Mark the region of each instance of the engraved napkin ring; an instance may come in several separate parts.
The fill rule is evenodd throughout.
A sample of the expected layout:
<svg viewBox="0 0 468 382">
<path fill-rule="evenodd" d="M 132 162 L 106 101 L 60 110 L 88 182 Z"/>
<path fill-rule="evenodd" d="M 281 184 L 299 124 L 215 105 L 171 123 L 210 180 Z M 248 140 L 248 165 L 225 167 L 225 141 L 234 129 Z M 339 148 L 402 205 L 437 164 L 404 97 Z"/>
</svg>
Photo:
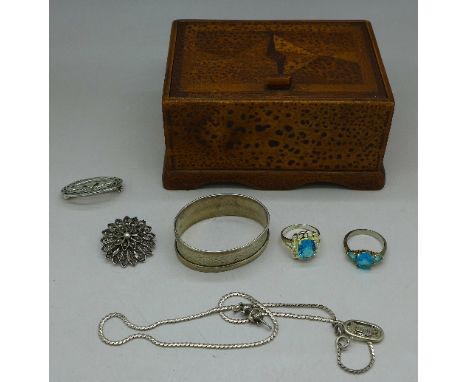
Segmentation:
<svg viewBox="0 0 468 382">
<path fill-rule="evenodd" d="M 220 272 L 234 269 L 249 263 L 261 255 L 266 247 L 269 239 L 269 213 L 265 206 L 254 198 L 238 194 L 214 194 L 197 199 L 188 204 L 179 212 L 174 221 L 175 243 L 175 249 L 180 262 L 192 269 L 203 272 Z M 228 250 L 206 250 L 194 248 L 185 242 L 181 237 L 188 228 L 200 221 L 221 216 L 237 216 L 251 219 L 259 223 L 263 228 L 262 232 L 254 239 L 248 243 Z"/>
</svg>

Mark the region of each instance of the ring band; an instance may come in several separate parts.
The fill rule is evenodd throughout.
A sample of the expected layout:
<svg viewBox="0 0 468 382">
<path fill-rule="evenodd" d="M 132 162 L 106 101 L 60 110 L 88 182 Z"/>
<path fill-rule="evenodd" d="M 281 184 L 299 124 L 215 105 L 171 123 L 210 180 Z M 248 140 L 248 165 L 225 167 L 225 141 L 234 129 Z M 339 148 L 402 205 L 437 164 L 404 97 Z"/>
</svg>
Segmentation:
<svg viewBox="0 0 468 382">
<path fill-rule="evenodd" d="M 267 245 L 269 237 L 269 213 L 265 206 L 254 198 L 238 194 L 214 194 L 197 199 L 185 206 L 177 215 L 174 222 L 175 242 L 175 249 L 180 262 L 192 269 L 204 272 L 220 272 L 234 269 L 249 263 L 262 254 Z M 204 250 L 195 248 L 186 243 L 181 237 L 187 229 L 200 221 L 221 216 L 237 216 L 251 219 L 259 223 L 263 228 L 262 232 L 254 239 L 247 244 L 226 250 Z"/>
<path fill-rule="evenodd" d="M 305 224 L 294 224 L 289 226 L 288 226 L 281 231 L 281 238 L 286 247 L 292 252 L 294 260 L 309 260 L 316 256 L 317 250 L 320 243 L 320 232 L 316 227 Z M 288 234 L 294 231 L 299 231 L 289 237 Z"/>
<path fill-rule="evenodd" d="M 375 231 L 368 229 L 361 229 L 363 228 L 353 230 L 346 234 L 344 238 L 344 248 L 347 255 L 350 260 L 354 262 L 357 267 L 361 269 L 370 269 L 373 265 L 378 264 L 382 261 L 385 255 L 387 248 L 387 243 L 385 239 L 382 235 Z M 376 239 L 382 245 L 382 249 L 378 252 L 373 251 L 365 249 L 350 249 L 348 242 L 353 236 L 363 235 L 372 237 Z"/>
<path fill-rule="evenodd" d="M 63 187 L 61 191 L 64 199 L 67 199 L 79 197 L 84 197 L 96 195 L 105 193 L 114 192 L 122 192 L 122 179 L 117 177 L 100 177 L 96 177 L 78 180 L 69 184 L 68 186 Z"/>
</svg>

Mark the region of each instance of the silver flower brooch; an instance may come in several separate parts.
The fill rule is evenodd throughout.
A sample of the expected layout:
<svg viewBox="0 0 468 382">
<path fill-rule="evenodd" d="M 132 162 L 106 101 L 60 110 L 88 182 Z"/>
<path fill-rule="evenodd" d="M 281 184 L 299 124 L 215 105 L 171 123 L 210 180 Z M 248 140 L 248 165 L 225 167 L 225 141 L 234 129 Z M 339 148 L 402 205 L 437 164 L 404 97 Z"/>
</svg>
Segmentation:
<svg viewBox="0 0 468 382">
<path fill-rule="evenodd" d="M 144 220 L 139 220 L 137 217 L 131 218 L 127 216 L 122 219 L 116 219 L 114 223 L 109 223 L 108 228 L 102 231 L 103 236 L 101 240 L 103 245 L 102 249 L 105 253 L 106 258 L 115 264 L 119 264 L 123 267 L 130 265 L 135 266 L 137 263 L 145 261 L 147 257 L 151 256 L 155 245 L 155 234 L 151 232 L 151 227 L 147 225 Z"/>
</svg>

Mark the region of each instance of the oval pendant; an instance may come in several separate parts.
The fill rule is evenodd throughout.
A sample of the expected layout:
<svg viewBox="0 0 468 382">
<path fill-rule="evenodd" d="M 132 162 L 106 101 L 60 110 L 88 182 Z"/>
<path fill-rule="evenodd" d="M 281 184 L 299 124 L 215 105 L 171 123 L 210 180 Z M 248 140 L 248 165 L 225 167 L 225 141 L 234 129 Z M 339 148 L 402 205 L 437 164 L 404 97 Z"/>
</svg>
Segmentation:
<svg viewBox="0 0 468 382">
<path fill-rule="evenodd" d="M 344 329 L 346 333 L 352 338 L 359 341 L 370 342 L 381 342 L 384 336 L 384 332 L 382 328 L 377 325 L 367 322 L 359 320 L 349 320 L 344 323 Z"/>
</svg>

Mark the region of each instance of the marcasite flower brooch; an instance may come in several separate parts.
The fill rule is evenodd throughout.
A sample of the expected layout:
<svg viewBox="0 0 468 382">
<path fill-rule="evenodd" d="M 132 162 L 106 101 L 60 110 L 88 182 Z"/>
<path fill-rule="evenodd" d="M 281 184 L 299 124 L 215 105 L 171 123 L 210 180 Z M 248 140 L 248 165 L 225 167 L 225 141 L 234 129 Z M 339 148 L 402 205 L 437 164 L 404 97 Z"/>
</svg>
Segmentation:
<svg viewBox="0 0 468 382">
<path fill-rule="evenodd" d="M 155 234 L 151 232 L 151 227 L 147 225 L 144 220 L 140 220 L 136 217 L 130 218 L 127 216 L 122 219 L 116 219 L 114 223 L 108 224 L 108 228 L 102 231 L 103 236 L 101 240 L 103 244 L 102 249 L 105 253 L 106 258 L 116 264 L 120 264 L 123 268 L 130 264 L 133 266 L 140 262 L 144 262 L 146 258 L 152 255 L 152 251 L 155 246 Z"/>
</svg>

